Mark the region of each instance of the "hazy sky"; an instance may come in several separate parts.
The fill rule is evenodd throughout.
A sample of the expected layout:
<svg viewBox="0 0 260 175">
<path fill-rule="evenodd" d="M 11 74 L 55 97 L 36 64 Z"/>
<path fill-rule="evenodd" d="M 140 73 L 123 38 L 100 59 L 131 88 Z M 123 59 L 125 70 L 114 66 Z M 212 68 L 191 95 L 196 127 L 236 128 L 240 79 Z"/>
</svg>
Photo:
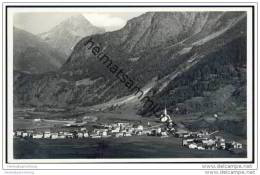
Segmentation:
<svg viewBox="0 0 260 175">
<path fill-rule="evenodd" d="M 16 13 L 14 17 L 14 24 L 15 26 L 25 30 L 34 34 L 38 34 L 44 32 L 46 32 L 53 27 L 58 24 L 62 21 L 71 16 L 81 14 L 87 18 L 92 24 L 96 26 L 105 28 L 106 31 L 111 31 L 116 30 L 121 28 L 126 24 L 127 20 L 140 15 L 143 13 L 139 12 L 124 12 L 102 13 L 68 13 L 70 12 L 58 13 L 34 12 L 32 13 Z"/>
</svg>

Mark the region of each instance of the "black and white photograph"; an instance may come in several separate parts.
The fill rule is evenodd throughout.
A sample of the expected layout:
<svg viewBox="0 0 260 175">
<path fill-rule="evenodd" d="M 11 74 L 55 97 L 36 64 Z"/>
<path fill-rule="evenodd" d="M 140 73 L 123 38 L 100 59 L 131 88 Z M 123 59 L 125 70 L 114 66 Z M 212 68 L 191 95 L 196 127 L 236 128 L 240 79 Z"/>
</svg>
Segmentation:
<svg viewBox="0 0 260 175">
<path fill-rule="evenodd" d="M 6 116 L 4 120 L 6 133 L 5 137 L 6 163 L 79 163 L 83 164 L 100 163 L 198 163 L 249 163 L 255 161 L 255 126 L 254 77 L 255 72 L 254 35 L 255 26 L 254 6 L 215 6 L 171 5 L 167 6 L 159 5 L 152 6 L 146 5 L 95 5 L 64 6 L 54 5 L 11 5 L 5 8 L 6 62 Z"/>
</svg>

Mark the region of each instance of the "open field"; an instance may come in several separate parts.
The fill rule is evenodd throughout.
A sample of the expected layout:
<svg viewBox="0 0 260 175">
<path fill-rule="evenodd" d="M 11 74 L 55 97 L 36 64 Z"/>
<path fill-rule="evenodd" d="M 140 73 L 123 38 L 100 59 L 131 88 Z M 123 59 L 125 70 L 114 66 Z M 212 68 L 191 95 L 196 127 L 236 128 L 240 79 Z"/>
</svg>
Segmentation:
<svg viewBox="0 0 260 175">
<path fill-rule="evenodd" d="M 47 111 L 35 112 L 29 111 L 23 110 L 25 111 L 14 113 L 14 129 L 18 129 L 39 128 L 47 128 L 64 125 L 66 123 L 72 123 L 72 122 L 77 120 L 78 119 L 82 119 L 86 116 L 90 116 L 93 118 L 97 118 L 97 121 L 95 123 L 112 123 L 116 121 L 121 121 L 139 123 L 147 124 L 148 120 L 151 124 L 159 122 L 159 120 L 154 118 L 144 118 L 140 116 L 132 114 L 117 112 L 105 112 L 93 111 L 89 112 L 75 111 L 66 111 L 68 112 L 60 111 Z M 39 122 L 35 122 L 34 119 L 40 119 L 43 121 Z M 93 123 L 94 122 L 87 122 L 89 123 Z"/>
<path fill-rule="evenodd" d="M 100 139 L 70 139 L 54 140 L 42 139 L 36 140 L 28 139 L 30 140 L 18 138 L 14 139 L 14 157 L 17 159 L 45 159 L 49 158 L 53 159 L 64 158 L 110 158 L 220 158 L 229 157 L 227 158 L 236 157 L 244 157 L 247 155 L 241 154 L 233 154 L 228 151 L 224 150 L 217 150 L 213 151 L 209 150 L 194 150 L 186 148 L 181 146 L 181 139 L 172 137 L 166 138 L 155 137 L 139 136 L 133 137 L 112 138 Z"/>
</svg>

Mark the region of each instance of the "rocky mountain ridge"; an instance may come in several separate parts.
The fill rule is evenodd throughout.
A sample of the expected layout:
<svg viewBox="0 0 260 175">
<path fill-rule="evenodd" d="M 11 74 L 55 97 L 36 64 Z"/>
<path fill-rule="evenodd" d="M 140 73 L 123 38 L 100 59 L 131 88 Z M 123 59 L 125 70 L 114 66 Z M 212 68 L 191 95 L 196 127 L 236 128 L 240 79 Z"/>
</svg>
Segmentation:
<svg viewBox="0 0 260 175">
<path fill-rule="evenodd" d="M 51 29 L 47 32 L 37 35 L 49 44 L 54 48 L 63 53 L 68 57 L 72 51 L 74 46 L 78 41 L 84 37 L 100 33 L 104 33 L 105 31 L 104 29 L 97 27 L 91 24 L 84 16 L 80 15 L 75 15 L 63 21 Z"/>
<path fill-rule="evenodd" d="M 244 109 L 246 101 L 246 13 L 242 12 L 148 12 L 129 21 L 121 30 L 94 35 L 84 38 L 78 42 L 69 58 L 59 71 L 39 76 L 33 76 L 16 72 L 15 91 L 15 104 L 19 106 L 27 105 L 57 107 L 87 107 L 96 105 L 106 109 L 111 107 L 126 108 L 130 103 L 134 102 L 134 108 L 140 115 L 147 116 L 151 115 L 142 102 L 138 101 L 133 96 L 133 92 L 129 92 L 122 83 L 111 74 L 104 65 L 97 61 L 94 55 L 84 45 L 90 38 L 103 48 L 103 52 L 110 56 L 114 63 L 121 67 L 134 82 L 141 88 L 146 89 L 146 94 L 159 104 L 158 112 L 167 104 L 172 112 L 178 109 L 178 113 L 183 114 L 202 112 L 212 113 L 217 112 L 224 112 L 228 110 Z M 26 92 L 29 87 L 32 91 Z"/>
</svg>

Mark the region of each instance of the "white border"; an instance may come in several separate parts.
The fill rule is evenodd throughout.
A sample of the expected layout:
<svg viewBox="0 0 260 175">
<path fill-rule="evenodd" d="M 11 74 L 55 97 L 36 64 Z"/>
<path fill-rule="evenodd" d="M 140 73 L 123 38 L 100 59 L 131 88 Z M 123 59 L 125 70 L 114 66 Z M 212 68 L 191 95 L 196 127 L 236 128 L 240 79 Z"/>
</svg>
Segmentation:
<svg viewBox="0 0 260 175">
<path fill-rule="evenodd" d="M 106 162 L 166 162 L 198 162 L 218 162 L 222 161 L 227 162 L 246 161 L 250 161 L 252 157 L 252 141 L 252 118 L 248 118 L 247 124 L 248 134 L 248 145 L 251 149 L 248 149 L 249 158 L 223 158 L 201 158 L 165 159 L 123 159 L 125 160 L 119 159 L 71 159 L 67 160 L 61 159 L 54 159 L 36 160 L 38 159 L 31 160 L 27 160 L 19 159 L 19 161 L 12 159 L 12 147 L 13 146 L 8 146 L 8 151 L 9 159 L 11 155 L 11 159 L 8 160 L 9 163 L 50 163 L 67 162 L 84 163 L 89 162 L 93 163 Z M 12 57 L 12 49 L 12 43 L 8 42 L 8 109 L 9 113 L 8 120 L 8 144 L 12 145 L 13 139 L 9 136 L 13 134 L 12 133 L 13 124 L 12 126 L 12 115 L 11 111 L 13 111 L 12 100 L 12 90 L 13 86 L 12 84 L 13 80 Z M 247 92 L 248 98 L 248 116 L 252 116 L 252 79 L 252 69 L 248 69 L 252 67 L 252 59 L 252 49 L 248 49 L 247 56 L 248 60 L 247 64 L 248 84 Z M 251 21 L 252 17 L 250 12 L 251 8 L 247 9 L 248 13 L 248 26 L 247 33 L 248 41 L 247 39 L 248 48 L 252 48 L 252 37 L 251 33 L 252 29 Z M 177 11 L 200 11 L 199 7 L 195 7 L 191 10 L 187 8 L 178 7 L 177 9 L 173 8 L 156 8 L 151 11 L 168 11 L 173 10 Z M 109 169 L 125 169 L 126 167 L 119 164 L 120 166 L 116 164 L 102 164 L 102 168 Z M 58 169 L 57 164 L 35 164 L 38 168 L 40 167 L 43 169 L 47 168 L 50 169 Z M 148 167 L 152 169 L 169 169 L 169 166 L 164 164 L 157 165 L 153 164 L 148 164 Z M 187 165 L 186 167 L 185 164 L 171 164 L 170 169 L 174 168 L 174 169 L 183 167 L 183 168 L 187 169 Z M 133 167 L 142 169 L 147 166 L 144 164 L 139 165 L 133 164 L 128 164 L 127 167 Z M 12 31 L 9 29 L 13 27 L 8 26 L 8 41 L 13 41 L 12 40 Z M 82 167 L 86 168 L 85 164 L 74 164 L 73 169 L 79 169 Z M 167 5 L 199 5 L 197 3 L 193 4 L 194 3 L 187 4 L 176 3 Z M 23 4 L 15 3 L 15 5 L 47 5 L 45 4 L 36 4 L 30 3 Z M 73 12 L 84 11 L 80 8 L 76 9 L 78 10 L 66 8 L 69 12 L 75 11 Z M 58 164 L 63 169 L 71 169 L 72 167 L 69 167 L 65 164 Z M 100 170 L 100 166 L 96 166 L 96 164 L 88 164 L 88 168 L 93 167 L 92 169 L 96 167 Z M 189 164 L 189 168 L 198 168 L 198 164 Z M 237 11 L 241 8 L 236 7 L 231 9 L 229 6 L 228 11 L 231 10 Z M 142 4 L 145 5 L 165 5 L 167 4 L 160 4 L 157 3 L 153 4 Z M 211 9 L 215 11 L 217 7 L 207 8 L 206 12 Z M 50 11 L 58 11 L 60 10 L 55 8 L 51 8 Z M 219 11 L 227 10 L 227 8 L 219 8 L 218 7 Z M 50 5 L 65 5 L 69 3 L 62 4 L 57 3 Z M 93 9 L 90 8 L 89 11 L 93 11 L 97 12 L 97 8 Z M 8 21 L 10 26 L 12 20 L 9 15 L 8 17 L 10 21 Z M 130 10 L 138 11 L 138 8 L 130 8 Z M 29 11 L 25 8 L 17 11 Z M 118 8 L 111 10 L 115 11 L 122 11 Z M 85 4 L 84 5 L 100 5 L 102 4 Z M 100 11 L 104 12 L 104 8 L 99 8 Z M 128 5 L 118 3 L 114 5 Z M 60 11 L 65 12 L 67 10 L 61 9 Z M 217 5 L 228 5 L 226 4 L 214 4 Z M 241 10 L 245 11 L 244 6 Z M 212 3 L 204 5 L 213 5 Z M 238 5 L 232 3 L 230 5 Z M 151 10 L 150 6 L 147 10 Z M 83 5 L 83 4 L 74 4 L 77 5 Z M 133 4 L 136 5 L 143 5 L 141 4 Z M 123 11 L 128 11 L 130 11 L 125 9 Z M 41 8 L 37 9 L 38 12 Z M 14 5 L 13 3 L 9 5 Z M 107 5 L 104 3 L 103 5 Z M 45 11 L 46 9 L 42 10 Z"/>
</svg>

